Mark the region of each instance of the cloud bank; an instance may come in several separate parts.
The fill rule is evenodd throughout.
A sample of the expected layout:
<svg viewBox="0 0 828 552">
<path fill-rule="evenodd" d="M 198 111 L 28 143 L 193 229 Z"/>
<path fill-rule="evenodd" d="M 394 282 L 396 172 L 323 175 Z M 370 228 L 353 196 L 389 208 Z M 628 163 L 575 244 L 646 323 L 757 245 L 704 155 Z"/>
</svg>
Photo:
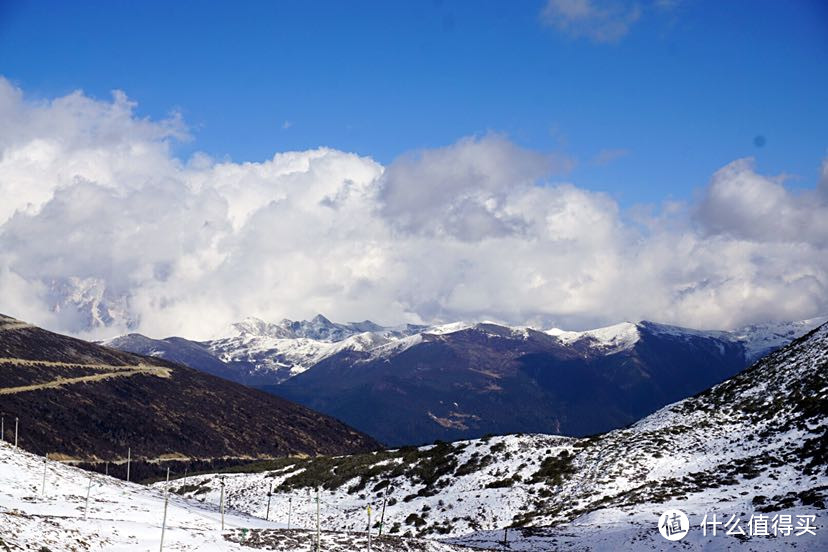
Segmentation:
<svg viewBox="0 0 828 552">
<path fill-rule="evenodd" d="M 0 287 L 0 311 L 50 328 L 87 337 L 105 337 L 130 330 L 158 336 L 212 337 L 243 316 L 306 318 L 320 312 L 339 320 L 373 319 L 385 323 L 492 319 L 508 323 L 580 328 L 626 320 L 648 319 L 697 327 L 725 328 L 772 319 L 800 319 L 828 312 L 828 164 L 817 189 L 793 194 L 779 180 L 758 173 L 750 159 L 736 160 L 715 173 L 695 204 L 668 204 L 654 213 L 624 212 L 612 198 L 563 181 L 571 163 L 566 157 L 523 149 L 500 135 L 471 136 L 446 147 L 407 154 L 385 167 L 369 158 L 330 149 L 281 153 L 262 163 L 219 162 L 200 154 L 182 162 L 171 153 L 172 142 L 187 138 L 187 129 L 178 117 L 155 121 L 138 118 L 124 93 L 102 102 L 77 93 L 47 101 L 32 101 L 6 81 L 0 80 Z"/>
</svg>

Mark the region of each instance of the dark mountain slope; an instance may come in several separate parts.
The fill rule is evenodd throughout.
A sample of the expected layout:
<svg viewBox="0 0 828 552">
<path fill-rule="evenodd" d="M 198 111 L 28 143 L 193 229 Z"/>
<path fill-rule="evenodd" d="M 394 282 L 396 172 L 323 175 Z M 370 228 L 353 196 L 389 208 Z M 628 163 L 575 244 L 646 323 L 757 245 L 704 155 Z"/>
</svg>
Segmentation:
<svg viewBox="0 0 828 552">
<path fill-rule="evenodd" d="M 226 364 L 212 354 L 205 345 L 198 342 L 179 337 L 171 337 L 163 339 L 153 339 L 137 333 L 133 333 L 115 338 L 104 343 L 105 346 L 122 351 L 145 356 L 151 356 L 198 369 L 209 374 L 241 383 L 248 383 L 238 380 L 239 372 Z"/>
<path fill-rule="evenodd" d="M 42 330 L 0 315 L 0 409 L 5 417 L 6 439 L 11 439 L 14 416 L 20 419 L 20 447 L 40 454 L 51 453 L 86 460 L 123 458 L 130 446 L 134 457 L 150 459 L 165 455 L 205 458 L 228 457 L 267 457 L 297 454 L 339 454 L 372 449 L 378 443 L 336 420 L 280 398 L 161 359 L 138 356 Z"/>
</svg>

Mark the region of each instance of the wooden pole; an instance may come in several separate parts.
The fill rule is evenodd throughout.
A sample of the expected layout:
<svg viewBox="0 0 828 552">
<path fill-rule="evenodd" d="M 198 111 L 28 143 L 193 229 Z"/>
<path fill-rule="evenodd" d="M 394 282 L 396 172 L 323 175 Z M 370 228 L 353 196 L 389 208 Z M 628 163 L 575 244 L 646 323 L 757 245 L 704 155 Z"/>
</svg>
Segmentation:
<svg viewBox="0 0 828 552">
<path fill-rule="evenodd" d="M 273 488 L 273 484 L 272 481 L 269 488 L 267 506 L 266 517 L 266 521 L 269 521 L 269 516 L 270 512 L 271 502 Z"/>
<path fill-rule="evenodd" d="M 169 481 L 170 469 L 168 466 L 167 472 L 165 488 L 164 513 L 163 512 L 162 530 L 160 544 L 160 552 L 163 552 L 163 548 L 168 507 L 169 495 Z"/>
<path fill-rule="evenodd" d="M 390 481 L 388 481 L 388 484 L 385 489 L 382 506 L 380 523 L 378 536 L 382 536 L 383 527 L 384 523 L 384 518 L 387 500 L 388 492 L 390 485 Z"/>
<path fill-rule="evenodd" d="M 46 473 L 47 470 L 48 452 L 44 458 L 44 464 L 43 473 L 42 484 L 41 497 L 45 496 Z"/>
<path fill-rule="evenodd" d="M 225 486 L 224 475 L 220 479 L 220 484 L 221 488 L 220 495 L 220 501 L 221 523 L 221 530 L 224 531 L 224 492 Z"/>
<path fill-rule="evenodd" d="M 93 474 L 91 471 L 89 475 L 89 480 L 86 498 L 84 515 L 84 519 L 88 518 L 89 503 L 89 499 L 91 491 L 92 482 Z"/>
<path fill-rule="evenodd" d="M 4 441 L 4 416 L 2 417 L 0 417 L 0 441 Z"/>
<path fill-rule="evenodd" d="M 131 455 L 131 447 L 128 447 L 127 472 L 126 470 L 126 481 L 129 482 L 130 480 L 130 475 Z"/>
<path fill-rule="evenodd" d="M 17 449 L 18 445 L 18 417 L 15 417 L 15 433 L 14 448 Z"/>
<path fill-rule="evenodd" d="M 289 497 L 289 507 L 288 520 L 287 529 L 289 530 L 291 529 L 291 525 L 292 505 L 292 497 Z"/>
<path fill-rule="evenodd" d="M 108 476 L 108 467 L 109 461 L 106 461 L 105 464 L 105 475 Z"/>
</svg>

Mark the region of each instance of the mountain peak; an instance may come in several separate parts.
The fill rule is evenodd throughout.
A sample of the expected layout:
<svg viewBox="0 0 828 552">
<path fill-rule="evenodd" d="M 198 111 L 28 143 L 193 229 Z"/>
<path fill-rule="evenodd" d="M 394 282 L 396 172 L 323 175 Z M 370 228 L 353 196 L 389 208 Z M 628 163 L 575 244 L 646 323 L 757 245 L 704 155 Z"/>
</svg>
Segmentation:
<svg viewBox="0 0 828 552">
<path fill-rule="evenodd" d="M 546 331 L 547 334 L 557 338 L 565 345 L 574 344 L 578 342 L 584 342 L 592 348 L 599 349 L 607 353 L 618 352 L 632 348 L 640 339 L 639 325 L 634 323 L 625 321 L 614 325 L 585 331 L 568 331 L 555 328 Z"/>
<path fill-rule="evenodd" d="M 311 319 L 311 323 L 319 325 L 330 326 L 335 325 L 322 314 L 318 314 Z"/>
</svg>

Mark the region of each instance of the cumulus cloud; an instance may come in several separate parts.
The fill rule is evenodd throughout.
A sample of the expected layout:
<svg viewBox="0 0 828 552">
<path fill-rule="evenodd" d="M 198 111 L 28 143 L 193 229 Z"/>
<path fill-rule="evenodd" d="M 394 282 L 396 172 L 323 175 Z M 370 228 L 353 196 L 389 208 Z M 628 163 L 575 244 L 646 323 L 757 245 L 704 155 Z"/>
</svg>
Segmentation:
<svg viewBox="0 0 828 552">
<path fill-rule="evenodd" d="M 520 213 L 508 208 L 509 199 L 522 189 L 533 186 L 553 172 L 566 172 L 573 162 L 564 157 L 523 150 L 499 135 L 488 135 L 481 138 L 465 138 L 453 145 L 441 149 L 422 151 L 403 156 L 389 167 L 381 182 L 380 203 L 384 217 L 394 226 L 404 231 L 430 235 L 449 236 L 469 241 L 510 234 L 523 228 L 527 222 Z"/>
<path fill-rule="evenodd" d="M 819 192 L 810 191 L 794 194 L 785 188 L 780 178 L 771 178 L 755 173 L 753 160 L 749 158 L 735 161 L 715 173 L 698 210 L 698 218 L 709 233 L 726 235 L 739 239 L 767 242 L 802 242 L 824 247 L 828 242 L 828 213 L 825 196 Z M 824 164 L 822 186 L 824 191 Z"/>
<path fill-rule="evenodd" d="M 817 189 L 793 194 L 779 180 L 759 174 L 750 160 L 737 160 L 716 173 L 697 204 L 673 205 L 634 220 L 611 197 L 564 182 L 572 161 L 562 156 L 523 149 L 497 134 L 465 138 L 449 146 L 407 154 L 385 167 L 368 158 L 329 149 L 280 153 L 259 163 L 218 162 L 200 154 L 181 162 L 170 153 L 170 142 L 188 137 L 178 116 L 157 122 L 138 118 L 130 101 L 121 92 L 104 102 L 78 93 L 44 102 L 32 102 L 8 82 L 0 80 L 0 116 L 11 123 L 0 131 L 0 311 L 58 330 L 99 338 L 133 329 L 154 336 L 210 337 L 244 316 L 307 318 L 319 312 L 339 320 L 373 319 L 383 323 L 494 319 L 502 322 L 578 328 L 643 318 L 698 327 L 724 328 L 762 320 L 804 318 L 828 311 L 828 206 L 825 176 Z"/>
<path fill-rule="evenodd" d="M 632 26 L 641 16 L 641 10 L 638 4 L 624 1 L 578 0 L 548 0 L 541 13 L 541 18 L 544 23 L 561 31 L 576 37 L 584 37 L 599 43 L 615 42 L 627 34 Z"/>
</svg>

